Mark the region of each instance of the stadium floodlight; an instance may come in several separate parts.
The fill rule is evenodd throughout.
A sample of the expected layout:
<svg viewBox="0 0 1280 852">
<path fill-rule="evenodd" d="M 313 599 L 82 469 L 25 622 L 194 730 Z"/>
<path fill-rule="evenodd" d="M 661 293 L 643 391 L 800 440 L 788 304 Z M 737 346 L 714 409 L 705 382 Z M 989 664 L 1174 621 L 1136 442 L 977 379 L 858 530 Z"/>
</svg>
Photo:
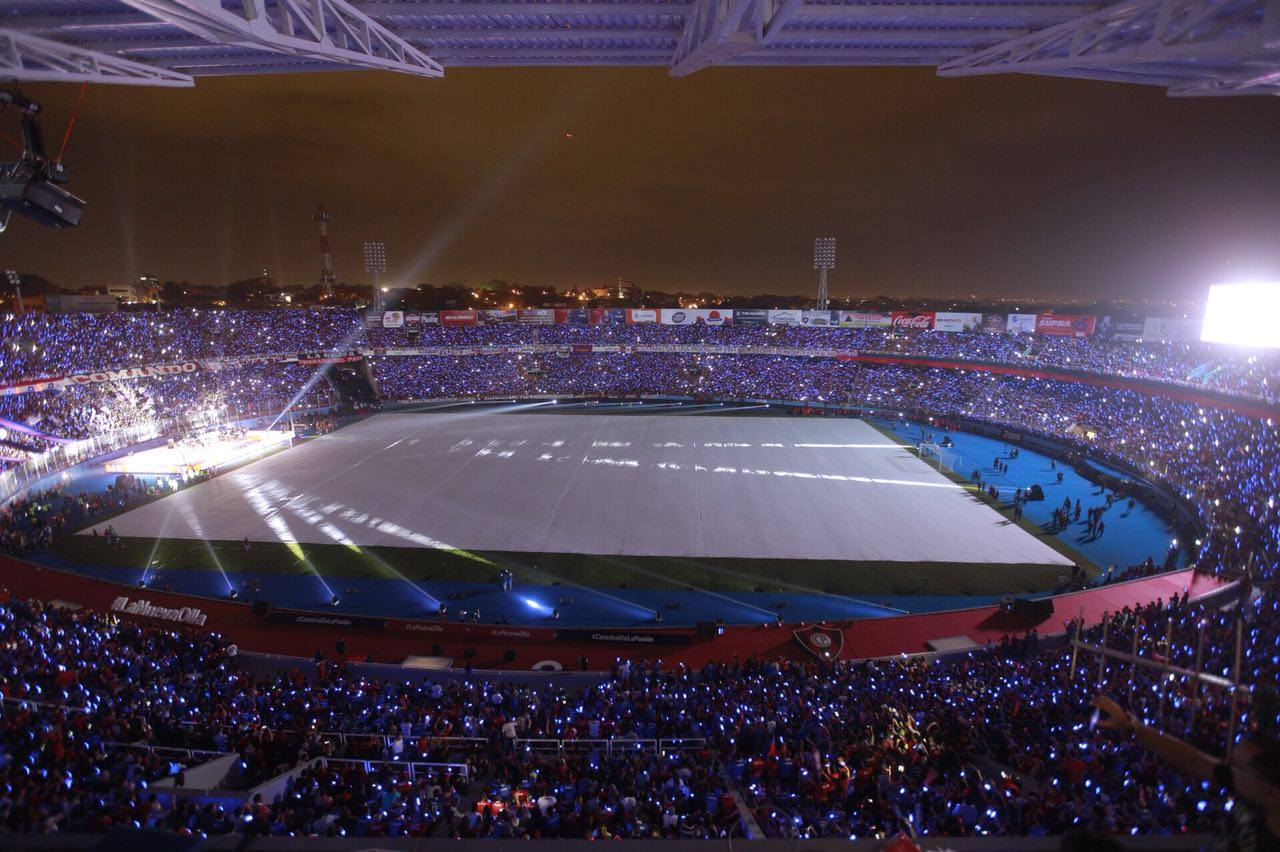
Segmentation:
<svg viewBox="0 0 1280 852">
<path fill-rule="evenodd" d="M 1201 335 L 1202 342 L 1229 344 L 1253 348 L 1280 348 L 1280 332 L 1274 323 L 1273 317 L 1280 308 L 1280 282 L 1247 282 L 1213 285 L 1209 289 Z"/>
<path fill-rule="evenodd" d="M 364 241 L 363 246 L 363 253 L 364 267 L 366 272 L 374 275 L 373 296 L 373 310 L 378 313 L 382 312 L 385 306 L 384 291 L 380 284 L 380 275 L 387 271 L 387 264 L 385 244 L 380 241 Z"/>
<path fill-rule="evenodd" d="M 825 310 L 828 306 L 827 271 L 835 268 L 836 250 L 836 239 L 832 236 L 822 236 L 814 239 L 813 268 L 819 272 L 818 294 L 814 307 L 819 310 Z"/>
</svg>

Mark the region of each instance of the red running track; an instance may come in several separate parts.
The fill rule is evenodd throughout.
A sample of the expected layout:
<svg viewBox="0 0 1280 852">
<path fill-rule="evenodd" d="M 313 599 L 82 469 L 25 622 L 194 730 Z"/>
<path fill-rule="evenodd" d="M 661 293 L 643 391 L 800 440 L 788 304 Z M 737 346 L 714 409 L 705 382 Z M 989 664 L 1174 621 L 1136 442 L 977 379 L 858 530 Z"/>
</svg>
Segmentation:
<svg viewBox="0 0 1280 852">
<path fill-rule="evenodd" d="M 278 611 L 268 618 L 254 613 L 251 604 L 142 589 L 53 569 L 0 555 L 0 581 L 14 596 L 75 604 L 156 626 L 219 632 L 246 650 L 310 658 L 319 649 L 332 658 L 335 641 L 343 636 L 349 658 L 397 664 L 410 654 L 454 657 L 456 666 L 464 665 L 468 648 L 474 668 L 528 670 L 545 661 L 554 661 L 566 668 L 577 668 L 583 656 L 591 669 L 606 669 L 616 657 L 662 660 L 668 666 L 680 663 L 695 667 L 736 655 L 811 659 L 792 635 L 797 625 L 728 627 L 722 635 L 701 638 L 693 627 L 580 630 L 349 617 L 337 612 Z M 1003 613 L 995 606 L 883 618 L 846 621 L 825 625 L 843 636 L 842 658 L 876 657 L 926 651 L 929 640 L 963 636 L 980 645 L 1035 628 L 1043 635 L 1060 632 L 1066 619 L 1082 616 L 1088 624 L 1099 623 L 1105 613 L 1190 591 L 1193 599 L 1212 593 L 1225 585 L 1221 579 L 1187 570 L 1056 597 L 1054 614 L 1044 620 Z M 165 612 L 122 613 L 116 605 L 120 597 L 132 604 L 142 600 Z"/>
</svg>

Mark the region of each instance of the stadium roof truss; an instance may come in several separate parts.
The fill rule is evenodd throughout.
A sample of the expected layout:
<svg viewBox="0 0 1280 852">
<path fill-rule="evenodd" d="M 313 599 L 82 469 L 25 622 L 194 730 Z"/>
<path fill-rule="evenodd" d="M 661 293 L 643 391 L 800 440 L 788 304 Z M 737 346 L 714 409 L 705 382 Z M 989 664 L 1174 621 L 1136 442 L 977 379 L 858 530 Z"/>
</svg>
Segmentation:
<svg viewBox="0 0 1280 852">
<path fill-rule="evenodd" d="M 935 66 L 944 77 L 1000 73 L 1029 73 L 1161 85 L 1174 95 L 1280 94 L 1280 0 L 822 0 L 8 0 L 0 5 L 0 78 L 81 80 L 181 86 L 193 76 L 368 68 L 439 77 L 446 66 L 664 66 L 677 77 L 712 66 L 794 66 L 885 65 Z"/>
</svg>

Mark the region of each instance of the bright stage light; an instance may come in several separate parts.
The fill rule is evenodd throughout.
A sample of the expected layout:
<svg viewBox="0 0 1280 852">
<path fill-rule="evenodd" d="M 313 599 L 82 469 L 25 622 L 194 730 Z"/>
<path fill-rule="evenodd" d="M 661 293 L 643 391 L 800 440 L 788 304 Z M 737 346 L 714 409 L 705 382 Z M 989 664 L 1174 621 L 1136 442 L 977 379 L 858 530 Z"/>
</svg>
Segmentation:
<svg viewBox="0 0 1280 852">
<path fill-rule="evenodd" d="M 214 470 L 260 457 L 276 449 L 289 446 L 294 438 L 291 431 L 248 431 L 237 438 L 224 438 L 214 435 L 206 435 L 136 453 L 107 462 L 104 466 L 107 471 L 116 473 L 177 475 L 184 476 L 197 472 Z"/>
<path fill-rule="evenodd" d="M 1280 282 L 1249 282 L 1243 283 L 1212 285 L 1209 291 L 1201 337 L 1201 341 L 1257 348 L 1280 348 L 1280 291 Z"/>
</svg>

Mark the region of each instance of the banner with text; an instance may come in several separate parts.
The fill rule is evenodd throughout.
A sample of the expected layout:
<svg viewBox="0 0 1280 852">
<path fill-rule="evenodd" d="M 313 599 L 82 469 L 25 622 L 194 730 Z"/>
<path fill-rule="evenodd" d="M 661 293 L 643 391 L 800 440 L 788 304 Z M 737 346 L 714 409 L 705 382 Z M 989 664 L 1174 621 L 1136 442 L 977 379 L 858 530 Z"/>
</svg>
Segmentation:
<svg viewBox="0 0 1280 852">
<path fill-rule="evenodd" d="M 801 325 L 815 327 L 829 327 L 838 325 L 837 312 L 826 310 L 806 310 L 801 312 Z"/>
<path fill-rule="evenodd" d="M 885 312 L 868 312 L 843 310 L 837 312 L 839 316 L 838 321 L 839 326 L 849 328 L 888 328 L 892 323 L 892 314 Z"/>
<path fill-rule="evenodd" d="M 70 385 L 84 385 L 139 378 L 168 377 L 199 371 L 201 365 L 197 362 L 190 361 L 181 363 L 112 369 L 69 375 L 63 380 Z"/>
<path fill-rule="evenodd" d="M 660 323 L 668 325 L 724 325 L 732 323 L 732 310 L 708 309 L 660 309 Z"/>
<path fill-rule="evenodd" d="M 1174 342 L 1196 342 L 1200 340 L 1204 319 L 1173 318 L 1146 318 L 1143 324 L 1142 337 L 1143 341 Z"/>
<path fill-rule="evenodd" d="M 470 309 L 459 309 L 455 310 L 443 310 L 438 313 L 440 326 L 450 327 L 473 326 L 477 324 L 477 311 Z"/>
<path fill-rule="evenodd" d="M 735 309 L 733 312 L 733 324 L 741 326 L 762 326 L 768 323 L 768 311 L 763 309 Z"/>
<path fill-rule="evenodd" d="M 931 330 L 933 327 L 935 312 L 907 311 L 893 311 L 891 317 L 892 326 L 894 330 Z"/>
<path fill-rule="evenodd" d="M 951 332 L 975 332 L 981 329 L 983 315 L 979 313 L 935 312 L 933 328 L 936 331 Z"/>
<path fill-rule="evenodd" d="M 1007 315 L 1007 331 L 1014 334 L 1021 333 L 1035 333 L 1037 324 L 1037 314 L 1026 314 L 1018 313 Z"/>
<path fill-rule="evenodd" d="M 1096 317 L 1089 315 L 1041 314 L 1037 316 L 1035 330 L 1037 334 L 1055 336 L 1089 337 L 1094 334 L 1096 323 Z"/>
<path fill-rule="evenodd" d="M 519 309 L 518 314 L 519 322 L 525 324 L 550 324 L 554 323 L 556 318 L 554 309 Z"/>
</svg>

